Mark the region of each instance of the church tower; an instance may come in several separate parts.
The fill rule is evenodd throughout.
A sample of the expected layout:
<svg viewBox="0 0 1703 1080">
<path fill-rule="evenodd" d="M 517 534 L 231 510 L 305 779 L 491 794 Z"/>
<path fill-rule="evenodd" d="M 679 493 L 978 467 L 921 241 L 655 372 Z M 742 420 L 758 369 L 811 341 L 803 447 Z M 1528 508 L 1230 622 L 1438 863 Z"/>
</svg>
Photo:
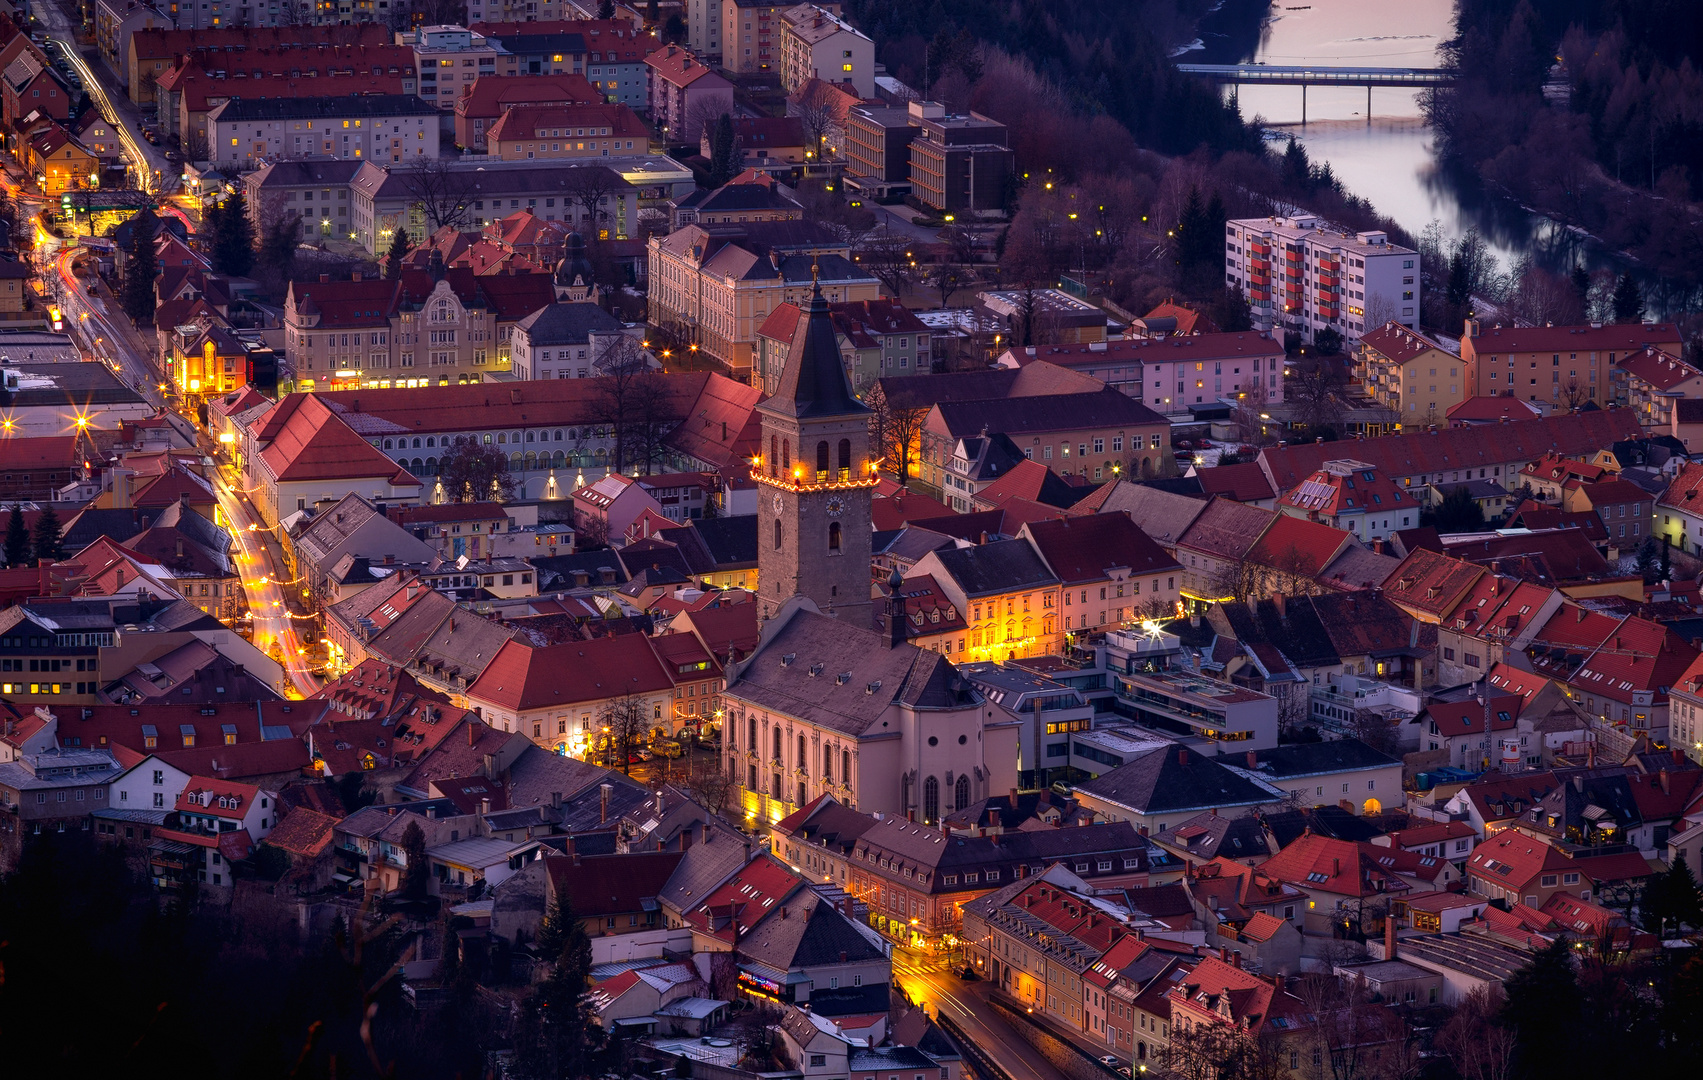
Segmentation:
<svg viewBox="0 0 1703 1080">
<path fill-rule="evenodd" d="M 770 617 L 787 598 L 796 594 L 811 598 L 822 612 L 831 613 L 862 630 L 871 627 L 871 496 L 877 480 L 870 454 L 869 409 L 856 399 L 842 361 L 828 306 L 817 284 L 792 340 L 776 392 L 757 406 L 761 419 L 763 450 L 753 463 L 752 475 L 759 488 L 759 601 L 761 617 Z"/>
<path fill-rule="evenodd" d="M 564 255 L 554 271 L 554 287 L 558 303 L 585 303 L 593 300 L 594 284 L 594 271 L 587 257 L 584 239 L 578 232 L 570 232 L 565 240 Z"/>
</svg>

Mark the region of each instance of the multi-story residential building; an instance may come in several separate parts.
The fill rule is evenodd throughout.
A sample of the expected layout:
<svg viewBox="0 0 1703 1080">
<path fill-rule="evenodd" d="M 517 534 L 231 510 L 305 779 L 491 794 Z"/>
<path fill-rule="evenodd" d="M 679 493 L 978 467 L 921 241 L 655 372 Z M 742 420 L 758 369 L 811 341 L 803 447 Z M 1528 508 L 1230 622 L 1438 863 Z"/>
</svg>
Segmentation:
<svg viewBox="0 0 1703 1080">
<path fill-rule="evenodd" d="M 724 0 L 687 0 L 683 14 L 687 27 L 686 45 L 705 58 L 719 60 L 721 55 L 721 38 L 724 17 L 723 10 Z"/>
<path fill-rule="evenodd" d="M 1696 551 L 1703 547 L 1703 463 L 1686 462 L 1655 503 L 1656 520 L 1652 528 L 1668 544 L 1682 551 Z"/>
<path fill-rule="evenodd" d="M 1190 407 L 1220 400 L 1252 408 L 1284 401 L 1285 350 L 1282 342 L 1262 333 L 1242 332 L 1172 336 L 1159 340 L 1139 338 L 1012 348 L 1003 353 L 997 361 L 1001 367 L 1020 368 L 1040 360 L 1089 375 L 1166 415 L 1186 416 Z"/>
<path fill-rule="evenodd" d="M 1628 405 L 1638 412 L 1641 423 L 1648 428 L 1666 429 L 1672 426 L 1675 401 L 1703 397 L 1703 373 L 1677 356 L 1652 346 L 1647 347 L 1622 359 L 1619 368 L 1625 379 Z"/>
<path fill-rule="evenodd" d="M 133 103 L 142 104 L 156 100 L 155 82 L 186 54 L 218 51 L 227 55 L 251 52 L 289 57 L 289 69 L 305 72 L 325 63 L 320 59 L 330 48 L 379 47 L 393 44 L 387 27 L 368 22 L 357 26 L 328 24 L 279 26 L 233 25 L 195 29 L 140 29 L 130 34 L 124 68 L 128 96 Z"/>
<path fill-rule="evenodd" d="M 1013 659 L 1059 654 L 1064 643 L 1058 619 L 1060 581 L 1030 541 L 1012 538 L 962 548 L 944 547 L 921 556 L 908 572 L 899 593 L 908 596 L 910 579 L 928 580 L 950 604 L 956 618 L 963 622 L 954 642 L 940 641 L 937 651 L 953 660 L 1002 662 Z"/>
<path fill-rule="evenodd" d="M 419 95 L 442 110 L 450 110 L 478 78 L 517 74 L 517 60 L 497 41 L 460 26 L 440 25 L 419 28 L 399 36 L 412 50 L 420 81 Z"/>
<path fill-rule="evenodd" d="M 590 48 L 590 37 L 579 32 L 577 23 L 558 21 L 546 24 L 537 22 L 470 23 L 469 30 L 498 43 L 513 56 L 512 71 L 506 59 L 499 74 L 586 74 Z"/>
<path fill-rule="evenodd" d="M 596 304 L 589 263 L 585 258 L 583 241 L 577 233 L 568 236 L 567 252 L 555 273 L 556 302 L 532 312 L 516 324 L 511 341 L 514 374 L 520 379 L 585 378 L 601 374 L 601 360 L 626 337 L 622 322 Z"/>
<path fill-rule="evenodd" d="M 671 45 L 648 55 L 651 122 L 669 144 L 697 143 L 709 126 L 722 115 L 735 113 L 733 84 L 717 73 L 702 59 L 690 51 Z"/>
<path fill-rule="evenodd" d="M 352 231 L 350 181 L 364 165 L 363 161 L 318 157 L 271 162 L 243 176 L 248 211 L 257 235 L 264 235 L 276 224 L 294 217 L 298 237 L 321 236 L 345 236 Z"/>
<path fill-rule="evenodd" d="M 670 330 L 678 340 L 690 340 L 742 378 L 752 369 L 758 329 L 778 305 L 805 301 L 816 282 L 831 303 L 880 299 L 880 283 L 851 262 L 849 244 L 811 222 L 752 222 L 732 227 L 691 225 L 649 241 L 650 323 Z"/>
<path fill-rule="evenodd" d="M 844 20 L 813 4 L 802 4 L 781 10 L 777 22 L 780 67 L 783 88 L 790 94 L 795 93 L 812 79 L 849 85 L 860 98 L 872 98 L 875 94 L 874 42 Z"/>
<path fill-rule="evenodd" d="M 1364 542 L 1384 539 L 1392 533 L 1415 524 L 1423 507 L 1420 497 L 1402 488 L 1369 463 L 1352 459 L 1326 461 L 1316 473 L 1278 499 L 1277 508 L 1281 513 L 1345 530 Z"/>
<path fill-rule="evenodd" d="M 1018 533 L 1019 538 L 1029 541 L 1060 582 L 1061 599 L 1057 607 L 1067 637 L 1129 625 L 1139 620 L 1169 617 L 1177 610 L 1181 564 L 1141 530 L 1126 514 L 1092 514 L 1074 519 L 1027 522 Z"/>
<path fill-rule="evenodd" d="M 130 36 L 140 30 L 173 28 L 173 21 L 167 14 L 140 0 L 98 0 L 93 6 L 93 16 L 96 47 L 101 57 L 124 84 L 128 85 L 128 48 Z"/>
<path fill-rule="evenodd" d="M 910 173 L 913 194 L 927 205 L 946 214 L 991 215 L 1002 213 L 1003 193 L 1016 162 L 1005 125 L 978 113 L 950 114 L 938 103 L 911 101 L 906 108 L 919 131 L 909 143 Z"/>
<path fill-rule="evenodd" d="M 439 152 L 438 109 L 415 95 L 370 94 L 352 97 L 263 100 L 232 98 L 208 113 L 209 158 L 217 164 L 234 167 L 253 164 L 260 160 L 311 154 L 396 164 L 418 160 L 436 160 Z"/>
<path fill-rule="evenodd" d="M 840 350 L 855 391 L 862 395 L 880 378 L 895 375 L 921 374 L 929 371 L 931 337 L 928 327 L 900 303 L 885 298 L 830 305 Z M 779 384 L 802 311 L 796 303 L 784 303 L 774 310 L 758 330 L 753 375 L 753 382 L 771 392 Z"/>
<path fill-rule="evenodd" d="M 1385 426 L 1386 431 L 1446 424 L 1448 411 L 1469 396 L 1463 374 L 1463 361 L 1432 339 L 1394 320 L 1364 334 L 1354 350 L 1355 377 L 1367 395 L 1399 416 Z"/>
<path fill-rule="evenodd" d="M 786 6 L 752 0 L 721 0 L 722 34 L 721 69 L 738 74 L 778 70 L 780 62 L 780 13 Z"/>
<path fill-rule="evenodd" d="M 567 106 L 598 103 L 600 95 L 581 74 L 528 76 L 516 75 L 483 76 L 468 90 L 454 100 L 456 146 L 475 153 L 485 153 L 487 148 L 485 133 L 510 107 L 529 105 Z"/>
<path fill-rule="evenodd" d="M 1485 396 L 1518 396 L 1547 411 L 1569 411 L 1590 402 L 1602 406 L 1629 403 L 1629 394 L 1618 362 L 1649 346 L 1675 356 L 1682 355 L 1681 335 L 1674 323 L 1622 324 L 1593 324 L 1586 326 L 1484 327 L 1480 319 L 1468 319 L 1460 344 L 1470 394 Z"/>
<path fill-rule="evenodd" d="M 625 697 L 635 698 L 647 729 L 672 734 L 674 725 L 667 713 L 673 682 L 646 635 L 628 634 L 544 647 L 510 640 L 502 648 L 467 691 L 468 699 L 495 728 L 524 735 L 540 746 L 580 758 L 595 748 L 602 730 L 610 725 L 606 713 Z"/>
<path fill-rule="evenodd" d="M 932 408 L 923 424 L 918 479 L 940 490 L 959 489 L 952 470 L 953 450 L 961 439 L 980 437 L 983 432 L 1000 433 L 1011 439 L 1026 457 L 1060 473 L 1074 473 L 1106 481 L 1126 469 L 1133 475 L 1152 476 L 1171 468 L 1170 423 L 1149 407 L 1109 387 L 1096 392 L 1056 394 L 1026 398 L 941 402 Z"/>
<path fill-rule="evenodd" d="M 990 834 L 962 836 L 939 822 L 943 813 L 952 813 L 952 803 L 970 788 L 969 776 L 960 776 L 961 783 L 926 798 L 917 822 L 886 816 L 856 838 L 849 862 L 851 891 L 870 898 L 871 920 L 875 928 L 906 945 L 921 946 L 962 930 L 964 905 L 1011 882 L 1042 875 L 1046 867 L 1061 862 L 1085 879 L 1142 877 L 1149 871 L 1148 844 L 1128 822 L 1075 827 L 1001 831 Z"/>
<path fill-rule="evenodd" d="M 624 178 L 623 171 L 645 177 L 654 159 L 598 159 L 598 165 L 550 166 L 538 162 L 490 163 L 457 171 L 455 182 L 464 188 L 464 198 L 471 204 L 469 225 L 479 228 L 524 208 L 548 220 L 561 220 L 618 240 L 636 228 L 641 194 L 644 190 Z M 392 170 L 367 162 L 349 179 L 351 234 L 365 249 L 376 255 L 388 250 L 395 229 L 405 228 L 418 246 L 431 230 L 420 190 L 403 170 Z M 596 211 L 583 204 L 582 193 L 594 189 L 600 191 Z M 581 169 L 603 170 L 595 182 L 582 182 Z"/>
<path fill-rule="evenodd" d="M 601 104 L 577 106 L 511 106 L 486 132 L 488 152 L 504 160 L 559 159 L 585 161 L 627 156 L 646 149 L 649 129 L 628 106 Z"/>
<path fill-rule="evenodd" d="M 1295 330 L 1310 342 L 1320 330 L 1331 328 L 1353 343 L 1370 327 L 1392 322 L 1417 330 L 1421 298 L 1420 261 L 1417 251 L 1392 244 L 1384 232 L 1370 230 L 1349 235 L 1310 215 L 1298 214 L 1290 217 L 1230 220 L 1226 229 L 1226 283 L 1248 298 L 1256 323 Z"/>
<path fill-rule="evenodd" d="M 223 51 L 199 50 L 182 56 L 154 81 L 162 134 L 179 137 L 187 156 L 196 161 L 206 159 L 207 115 L 234 95 L 246 98 L 330 98 L 369 94 L 415 94 L 419 84 L 412 50 L 400 45 L 325 46 L 305 55 L 301 50 L 245 49 L 240 62 Z"/>
<path fill-rule="evenodd" d="M 1232 749 L 1259 750 L 1277 745 L 1277 701 L 1268 695 L 1185 671 L 1173 672 L 1115 673 L 1112 679 L 1117 703 L 1130 711 L 1138 720 L 1158 722 L 1174 731 L 1178 725 L 1213 744 L 1229 743 Z"/>
<path fill-rule="evenodd" d="M 961 666 L 965 676 L 984 694 L 990 705 L 1019 723 L 1018 783 L 1024 788 L 1049 787 L 1054 781 L 1070 779 L 1070 734 L 1092 729 L 1095 708 L 1082 691 L 1022 665 L 979 662 Z M 905 588 L 909 610 L 912 580 L 906 579 Z"/>
</svg>

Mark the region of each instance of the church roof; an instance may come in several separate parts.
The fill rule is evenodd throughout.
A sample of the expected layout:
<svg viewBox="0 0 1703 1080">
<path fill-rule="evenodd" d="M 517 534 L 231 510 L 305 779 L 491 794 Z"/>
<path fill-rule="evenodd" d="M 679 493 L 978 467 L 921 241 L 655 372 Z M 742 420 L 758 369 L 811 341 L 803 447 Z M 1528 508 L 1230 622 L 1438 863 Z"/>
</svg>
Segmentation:
<svg viewBox="0 0 1703 1080">
<path fill-rule="evenodd" d="M 841 357 L 829 306 L 818 286 L 814 287 L 805 315 L 794 334 L 785 367 L 775 394 L 758 405 L 766 413 L 800 419 L 861 415 L 870 411 L 855 397 Z"/>
</svg>

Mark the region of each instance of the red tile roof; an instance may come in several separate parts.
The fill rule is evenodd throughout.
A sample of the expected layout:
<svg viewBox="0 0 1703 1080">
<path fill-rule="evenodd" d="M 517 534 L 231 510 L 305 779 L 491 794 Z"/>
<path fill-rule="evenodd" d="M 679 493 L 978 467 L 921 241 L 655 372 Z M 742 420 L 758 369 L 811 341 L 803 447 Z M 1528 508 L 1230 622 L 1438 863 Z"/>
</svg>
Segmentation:
<svg viewBox="0 0 1703 1080">
<path fill-rule="evenodd" d="M 1179 569 L 1180 564 L 1136 525 L 1126 513 L 1112 513 L 1056 520 L 1030 521 L 1022 530 L 1057 577 L 1067 586 L 1106 579 L 1113 568 L 1124 568 L 1132 578 Z"/>
<path fill-rule="evenodd" d="M 652 72 L 652 77 L 660 79 L 674 86 L 684 88 L 708 76 L 714 75 L 716 81 L 726 83 L 724 79 L 714 73 L 713 69 L 686 49 L 670 45 L 652 52 L 645 59 Z"/>
<path fill-rule="evenodd" d="M 1474 352 L 1479 355 L 1533 352 L 1631 351 L 1650 343 L 1679 345 L 1684 339 L 1674 323 L 1653 323 L 1648 324 L 1606 324 L 1591 326 L 1572 326 L 1490 327 L 1463 339 L 1461 348 L 1466 349 L 1469 341 Z"/>
<path fill-rule="evenodd" d="M 1667 626 L 1640 617 L 1626 617 L 1567 681 L 1574 689 L 1630 705 L 1636 702 L 1635 695 L 1650 694 L 1649 702 L 1657 708 L 1667 703 L 1669 687 L 1676 683 L 1698 657 L 1698 651 Z"/>
<path fill-rule="evenodd" d="M 1608 473 L 1607 468 L 1553 452 L 1547 452 L 1540 458 L 1529 463 L 1521 471 L 1520 475 L 1560 484 L 1572 479 L 1595 481 Z"/>
<path fill-rule="evenodd" d="M 693 930 L 731 943 L 749 933 L 777 904 L 781 904 L 795 891 L 804 886 L 804 879 L 767 855 L 759 855 L 691 911 L 684 913 L 685 920 Z"/>
<path fill-rule="evenodd" d="M 0 468 L 25 470 L 36 469 L 61 469 L 76 468 L 81 460 L 78 448 L 79 437 L 75 435 L 23 437 L 8 434 L 0 438 Z"/>
<path fill-rule="evenodd" d="M 951 508 L 938 500 L 920 493 L 905 492 L 894 496 L 873 498 L 871 502 L 872 525 L 876 531 L 887 531 L 901 528 L 910 522 L 952 514 Z"/>
<path fill-rule="evenodd" d="M 1333 517 L 1344 513 L 1396 509 L 1419 510 L 1421 504 L 1387 476 L 1375 470 L 1344 469 L 1338 462 L 1334 468 L 1318 470 L 1296 487 L 1284 494 L 1278 504 L 1313 514 Z M 1258 470 L 1258 466 L 1251 463 L 1231 468 Z"/>
<path fill-rule="evenodd" d="M 1686 462 L 1658 501 L 1657 506 L 1703 516 L 1703 462 Z"/>
<path fill-rule="evenodd" d="M 1571 861 L 1549 844 L 1515 828 L 1507 828 L 1496 833 L 1476 846 L 1467 862 L 1468 880 L 1478 879 L 1522 894 L 1527 887 L 1534 887 L 1543 872 L 1557 872 L 1564 868 L 1583 871 L 1587 865 L 1594 865 L 1595 860 Z"/>
<path fill-rule="evenodd" d="M 1511 730 L 1516 726 L 1523 699 L 1516 695 L 1496 695 L 1483 704 L 1474 699 L 1455 702 L 1435 702 L 1426 708 L 1426 715 L 1436 726 L 1440 735 L 1450 737 L 1483 733 L 1488 715 L 1489 731 Z"/>
<path fill-rule="evenodd" d="M 1257 462 L 1245 462 L 1236 464 L 1196 470 L 1196 477 L 1201 484 L 1204 492 L 1209 495 L 1221 495 L 1239 502 L 1252 503 L 1257 501 L 1273 499 L 1277 494 Z"/>
<path fill-rule="evenodd" d="M 1703 378 L 1703 373 L 1674 354 L 1650 345 L 1642 350 L 1627 356 L 1619 362 L 1619 368 L 1654 388 L 1658 392 L 1669 391 L 1692 379 Z"/>
<path fill-rule="evenodd" d="M 630 107 L 617 104 L 568 105 L 553 104 L 549 105 L 512 105 L 486 132 L 487 140 L 511 140 L 549 138 L 551 128 L 592 127 L 609 128 L 609 136 L 621 138 L 648 138 L 648 129 Z"/>
<path fill-rule="evenodd" d="M 1269 941 L 1290 924 L 1284 920 L 1265 912 L 1256 912 L 1242 928 L 1241 933 L 1246 939 L 1258 943 Z"/>
<path fill-rule="evenodd" d="M 1392 321 L 1362 335 L 1361 345 L 1398 364 L 1404 364 L 1431 350 L 1437 350 L 1457 359 L 1447 348 L 1423 334 Z"/>
<path fill-rule="evenodd" d="M 1639 420 L 1632 409 L 1612 409 L 1480 427 L 1445 428 L 1437 431 L 1366 439 L 1354 443 L 1354 455 L 1395 479 L 1441 473 L 1446 480 L 1452 472 L 1535 461 L 1549 451 L 1567 456 L 1592 453 L 1617 441 L 1640 434 Z M 1330 459 L 1340 455 L 1342 447 L 1327 443 L 1305 443 L 1282 448 L 1265 447 L 1259 457 L 1275 487 L 1284 490 L 1294 486 Z"/>
<path fill-rule="evenodd" d="M 1313 890 L 1340 895 L 1360 897 L 1403 889 L 1407 886 L 1376 861 L 1389 850 L 1323 836 L 1308 831 L 1258 867 L 1262 873 L 1305 890 Z"/>
<path fill-rule="evenodd" d="M 546 75 L 502 76 L 482 75 L 468 89 L 464 87 L 462 95 L 454 104 L 457 117 L 495 118 L 511 105 L 595 103 L 605 99 L 582 74 L 553 74 Z"/>
<path fill-rule="evenodd" d="M 1464 561 L 1421 548 L 1411 552 L 1384 582 L 1387 598 L 1420 617 L 1429 616 L 1431 621 L 1438 621 L 1455 608 L 1459 600 L 1486 572 L 1483 568 Z"/>
<path fill-rule="evenodd" d="M 298 806 L 287 813 L 267 835 L 266 844 L 305 859 L 314 858 L 331 844 L 334 828 L 340 819 L 304 806 Z"/>
<path fill-rule="evenodd" d="M 1474 396 L 1454 405 L 1446 411 L 1446 417 L 1451 424 L 1498 423 L 1504 421 L 1527 420 L 1541 417 L 1541 411 L 1535 406 L 1512 396 Z"/>
<path fill-rule="evenodd" d="M 1210 319 L 1194 309 L 1167 300 L 1150 310 L 1143 318 L 1148 320 L 1164 318 L 1173 318 L 1177 320 L 1176 333 L 1183 336 L 1220 333 L 1218 326 Z"/>
<path fill-rule="evenodd" d="M 1536 693 L 1548 686 L 1551 680 L 1546 676 L 1522 670 L 1501 662 L 1493 668 L 1488 677 L 1488 684 L 1506 693 L 1516 695 L 1520 700 L 1522 709 L 1529 703 Z"/>
<path fill-rule="evenodd" d="M 177 811 L 241 820 L 260 796 L 260 790 L 252 785 L 199 776 L 191 776 L 174 806 Z"/>
<path fill-rule="evenodd" d="M 655 900 L 685 855 L 679 851 L 659 852 L 651 851 L 574 858 L 551 856 L 544 859 L 553 892 L 565 892 L 577 917 L 583 918 L 635 913 L 643 910 L 645 900 Z"/>
<path fill-rule="evenodd" d="M 624 694 L 643 694 L 671 689 L 672 680 L 644 635 L 626 634 L 539 648 L 516 641 L 507 641 L 466 693 L 469 699 L 519 711 L 616 698 Z"/>
<path fill-rule="evenodd" d="M 1358 543 L 1348 532 L 1330 526 L 1280 514 L 1246 554 L 1249 561 L 1289 573 L 1313 577 L 1321 573 L 1345 548 Z"/>
<path fill-rule="evenodd" d="M 369 478 L 394 486 L 421 487 L 421 482 L 358 435 L 315 394 L 291 394 L 267 416 L 262 437 L 270 442 L 260 453 L 261 460 L 276 481 L 298 481 Z"/>
</svg>

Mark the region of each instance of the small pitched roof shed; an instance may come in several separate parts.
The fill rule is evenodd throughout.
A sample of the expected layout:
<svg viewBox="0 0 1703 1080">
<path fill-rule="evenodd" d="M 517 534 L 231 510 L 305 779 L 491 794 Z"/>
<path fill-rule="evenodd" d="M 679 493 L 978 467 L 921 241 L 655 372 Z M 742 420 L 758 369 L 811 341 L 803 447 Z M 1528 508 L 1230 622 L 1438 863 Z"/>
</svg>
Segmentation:
<svg viewBox="0 0 1703 1080">
<path fill-rule="evenodd" d="M 280 820 L 267 837 L 265 843 L 300 858 L 308 859 L 318 856 L 331 842 L 334 828 L 341 819 L 303 806 L 291 810 Z"/>
</svg>

